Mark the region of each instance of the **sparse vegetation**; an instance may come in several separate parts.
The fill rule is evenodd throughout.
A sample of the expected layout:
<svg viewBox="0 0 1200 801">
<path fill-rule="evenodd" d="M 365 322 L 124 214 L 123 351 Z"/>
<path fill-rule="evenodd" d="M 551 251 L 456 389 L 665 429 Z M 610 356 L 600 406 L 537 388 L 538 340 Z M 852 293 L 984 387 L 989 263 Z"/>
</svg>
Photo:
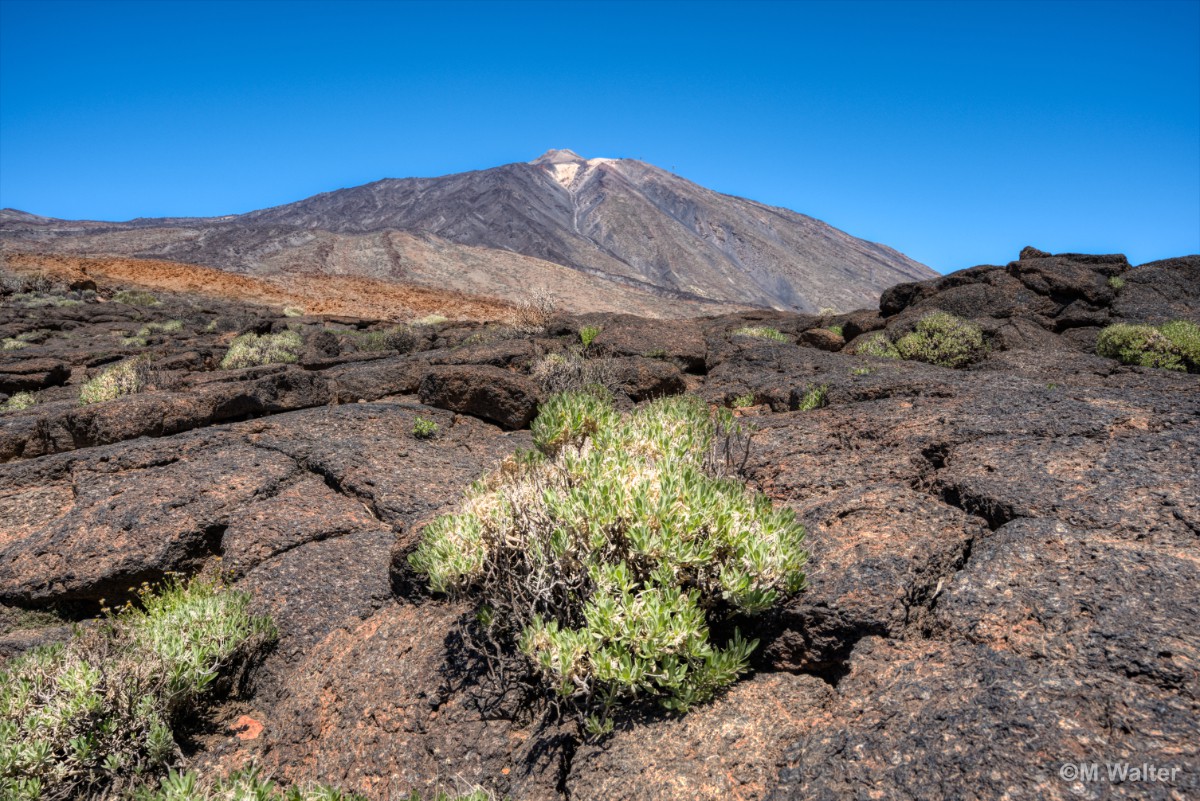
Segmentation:
<svg viewBox="0 0 1200 801">
<path fill-rule="evenodd" d="M 29 651 L 0 669 L 0 796 L 9 799 L 110 798 L 127 794 L 162 774 L 179 755 L 174 727 L 193 716 L 231 668 L 276 636 L 269 619 L 249 615 L 249 596 L 206 581 L 169 581 L 155 591 L 143 585 L 137 604 L 128 604 L 90 631 L 78 631 L 69 643 Z"/>
<path fill-rule="evenodd" d="M 413 436 L 419 439 L 430 439 L 438 433 L 439 427 L 435 421 L 420 416 L 416 418 L 413 427 Z"/>
<path fill-rule="evenodd" d="M 8 398 L 0 407 L 0 411 L 5 412 L 10 412 L 23 410 L 31 407 L 37 404 L 38 400 L 36 394 L 29 392 L 17 392 Z"/>
<path fill-rule="evenodd" d="M 1115 291 L 1119 291 L 1124 288 L 1126 282 L 1124 278 L 1120 276 L 1112 276 L 1107 280 L 1107 285 Z"/>
<path fill-rule="evenodd" d="M 296 331 L 289 330 L 278 333 L 261 335 L 251 333 L 244 334 L 234 339 L 220 364 L 220 369 L 235 369 L 277 363 L 293 363 L 297 361 L 303 344 L 302 336 Z"/>
<path fill-rule="evenodd" d="M 780 342 L 788 342 L 788 337 L 775 328 L 762 326 L 750 326 L 737 329 L 731 332 L 733 336 L 746 336 L 762 338 Z"/>
<path fill-rule="evenodd" d="M 366 801 L 365 797 L 322 784 L 309 784 L 298 786 L 282 786 L 262 776 L 257 768 L 251 768 L 235 771 L 227 777 L 206 781 L 193 771 L 181 773 L 170 771 L 156 790 L 144 789 L 133 794 L 132 801 Z"/>
<path fill-rule="evenodd" d="M 351 332 L 351 336 L 357 350 L 367 352 L 398 351 L 402 353 L 409 353 L 416 347 L 417 338 L 409 326 L 399 325 L 384 329 Z"/>
<path fill-rule="evenodd" d="M 796 407 L 796 411 L 808 411 L 824 407 L 828 405 L 828 386 L 824 385 L 816 386 L 810 385 L 805 392 L 799 401 Z"/>
<path fill-rule="evenodd" d="M 860 366 L 862 367 L 857 367 L 851 370 L 851 375 L 858 376 L 863 376 L 868 375 L 874 372 L 873 369 L 867 366 Z"/>
<path fill-rule="evenodd" d="M 434 313 L 427 315 L 412 322 L 412 326 L 432 326 L 447 322 L 449 318 L 441 314 Z"/>
<path fill-rule="evenodd" d="M 936 311 L 925 315 L 917 322 L 915 331 L 905 335 L 895 342 L 895 347 L 901 358 L 953 368 L 963 367 L 977 360 L 985 351 L 982 330 L 975 324 L 946 312 Z"/>
<path fill-rule="evenodd" d="M 876 332 L 855 347 L 855 354 L 878 358 L 897 360 L 901 358 L 900 354 L 894 345 L 884 332 Z"/>
<path fill-rule="evenodd" d="M 518 305 L 514 317 L 516 325 L 528 332 L 543 332 L 549 324 L 557 310 L 557 304 L 552 294 L 546 288 L 535 288 L 530 294 L 528 298 Z"/>
<path fill-rule="evenodd" d="M 735 397 L 731 402 L 731 408 L 738 409 L 748 408 L 755 405 L 755 395 L 751 392 Z"/>
<path fill-rule="evenodd" d="M 775 606 L 804 587 L 804 531 L 790 510 L 778 508 L 725 473 L 739 448 L 729 445 L 744 436 L 726 409 L 713 414 L 698 398 L 684 396 L 658 400 L 625 417 L 616 412 L 604 393 L 564 393 L 549 398 L 531 427 L 537 452 L 521 454 L 469 490 L 458 512 L 440 517 L 424 529 L 422 543 L 409 561 L 435 592 L 478 598 L 478 632 L 495 657 L 520 654 L 559 705 L 579 712 L 589 734 L 601 734 L 612 725 L 611 712 L 626 704 L 651 700 L 678 712 L 705 701 L 744 672 L 757 641 L 744 639 L 735 627 L 721 644 L 711 640 L 711 625 L 746 620 Z"/>
<path fill-rule="evenodd" d="M 7 351 L 21 349 L 28 347 L 30 344 L 18 338 L 4 338 L 0 349 Z"/>
<path fill-rule="evenodd" d="M 844 327 L 840 325 L 833 325 L 825 329 L 840 337 L 844 337 Z"/>
<path fill-rule="evenodd" d="M 124 395 L 133 394 L 143 391 L 149 382 L 150 372 L 148 362 L 142 357 L 125 360 L 105 369 L 99 374 L 83 384 L 80 393 L 80 403 L 89 404 L 109 401 Z"/>
<path fill-rule="evenodd" d="M 1176 320 L 1158 326 L 1148 325 L 1115 324 L 1103 329 L 1098 337 L 1096 350 L 1099 355 L 1116 359 L 1125 364 L 1144 366 L 1182 372 L 1200 372 L 1200 326 L 1184 320 Z"/>
<path fill-rule="evenodd" d="M 140 290 L 123 290 L 114 294 L 112 300 L 123 304 L 144 307 L 148 307 L 160 305 L 161 301 L 154 295 L 146 291 Z"/>
<path fill-rule="evenodd" d="M 306 312 L 304 308 L 298 306 L 290 305 L 285 307 L 284 308 L 282 314 L 286 317 L 292 318 L 305 316 Z"/>
<path fill-rule="evenodd" d="M 589 348 L 598 335 L 602 332 L 602 328 L 597 326 L 585 326 L 580 330 L 579 334 L 582 345 L 585 350 Z"/>
<path fill-rule="evenodd" d="M 548 354 L 537 361 L 532 367 L 531 374 L 534 379 L 548 395 L 562 392 L 581 391 L 591 387 L 601 387 L 611 391 L 618 387 L 612 360 L 606 357 L 590 358 L 576 352 L 569 352 L 565 354 Z"/>
</svg>

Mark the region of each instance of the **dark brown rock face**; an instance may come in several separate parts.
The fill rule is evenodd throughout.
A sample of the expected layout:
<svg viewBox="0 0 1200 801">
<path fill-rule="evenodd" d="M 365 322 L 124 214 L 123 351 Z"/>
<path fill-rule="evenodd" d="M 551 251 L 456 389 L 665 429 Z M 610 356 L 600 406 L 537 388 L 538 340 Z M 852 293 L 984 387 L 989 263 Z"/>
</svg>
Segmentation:
<svg viewBox="0 0 1200 801">
<path fill-rule="evenodd" d="M 210 772 L 255 762 L 280 779 L 329 781 L 379 800 L 474 787 L 515 799 L 729 799 L 1190 798 L 1200 792 L 1200 490 L 1200 376 L 1124 366 L 1094 354 L 1094 334 L 1107 323 L 1199 319 L 1200 260 L 1190 256 L 1130 269 L 1121 257 L 1057 256 L 1028 250 L 1010 266 L 980 267 L 888 292 L 878 311 L 822 317 L 756 312 L 666 324 L 623 315 L 566 317 L 538 336 L 451 323 L 425 331 L 412 354 L 332 353 L 327 329 L 353 321 L 292 320 L 311 347 L 300 364 L 216 371 L 233 331 L 206 331 L 213 316 L 239 318 L 238 330 L 273 330 L 289 324 L 251 307 L 200 311 L 175 298 L 143 311 L 99 303 L 32 309 L 0 307 L 0 334 L 31 342 L 0 357 L 0 373 L 35 374 L 29 363 L 46 360 L 65 366 L 31 408 L 0 415 L 0 659 L 69 635 L 65 622 L 94 616 L 100 598 L 120 603 L 134 584 L 172 572 L 228 575 L 278 622 L 281 640 L 249 677 L 246 694 L 216 711 L 218 732 L 203 735 L 187 763 Z M 496 693 L 460 636 L 471 607 L 430 596 L 405 561 L 428 521 L 453 509 L 465 486 L 531 442 L 526 427 L 541 396 L 530 371 L 543 355 L 572 349 L 603 360 L 624 405 L 685 391 L 733 407 L 752 434 L 744 475 L 750 486 L 795 511 L 807 529 L 808 588 L 780 611 L 738 624 L 759 641 L 748 677 L 682 717 L 642 709 L 597 743 Z M 852 355 L 855 339 L 878 329 L 897 335 L 937 308 L 972 319 L 983 329 L 991 350 L 965 370 Z M 148 352 L 160 366 L 148 391 L 86 408 L 76 402 L 81 380 L 121 357 Z M 160 332 L 143 350 L 112 335 L 169 319 L 182 319 L 181 330 Z M 1125 765 L 1167 768 L 1169 778 L 1152 782 L 1108 777 Z M 264 726 L 259 737 L 245 741 L 218 730 L 245 713 Z M 1098 779 L 1064 777 L 1063 765 L 1099 765 Z M 775 327 L 786 341 L 733 333 L 745 327 Z M 801 402 L 822 387 L 828 405 L 800 412 Z M 418 416 L 437 423 L 432 438 L 413 436 Z M 602 330 L 585 352 L 578 332 L 589 325 Z M 849 346 L 836 349 L 831 325 L 841 325 Z"/>
<path fill-rule="evenodd" d="M 457 365 L 432 368 L 421 383 L 419 392 L 422 402 L 429 405 L 483 418 L 510 429 L 518 429 L 526 426 L 536 415 L 539 391 L 536 385 L 528 378 L 506 370 L 486 365 Z"/>
</svg>

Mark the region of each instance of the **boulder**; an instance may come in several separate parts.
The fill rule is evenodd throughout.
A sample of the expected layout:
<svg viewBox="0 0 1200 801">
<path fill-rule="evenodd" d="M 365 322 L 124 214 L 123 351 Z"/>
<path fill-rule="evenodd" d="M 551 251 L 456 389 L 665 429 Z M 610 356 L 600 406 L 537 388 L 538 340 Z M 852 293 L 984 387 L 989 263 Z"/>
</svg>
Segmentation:
<svg viewBox="0 0 1200 801">
<path fill-rule="evenodd" d="M 432 367 L 421 382 L 418 392 L 422 402 L 428 405 L 489 420 L 509 429 L 525 428 L 536 414 L 540 391 L 535 383 L 529 378 L 511 371 L 487 365 L 445 365 Z"/>
</svg>

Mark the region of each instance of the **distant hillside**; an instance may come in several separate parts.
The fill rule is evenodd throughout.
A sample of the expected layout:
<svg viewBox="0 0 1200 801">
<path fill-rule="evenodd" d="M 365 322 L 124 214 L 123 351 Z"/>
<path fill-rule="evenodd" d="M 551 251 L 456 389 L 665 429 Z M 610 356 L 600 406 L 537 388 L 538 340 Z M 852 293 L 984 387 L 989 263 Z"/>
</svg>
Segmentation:
<svg viewBox="0 0 1200 801">
<path fill-rule="evenodd" d="M 569 308 L 584 310 L 600 295 L 623 288 L 613 303 L 665 299 L 698 304 L 694 312 L 744 305 L 811 311 L 826 306 L 844 310 L 875 305 L 881 292 L 894 284 L 935 277 L 934 271 L 885 246 L 861 240 L 810 217 L 709 190 L 635 159 L 585 159 L 567 150 L 553 150 L 533 161 L 435 178 L 388 179 L 242 215 L 213 218 L 140 219 L 124 223 L 68 222 L 10 210 L 0 211 L 0 241 L 11 250 L 168 259 L 253 274 L 305 272 L 367 276 L 512 299 L 543 283 Z"/>
</svg>

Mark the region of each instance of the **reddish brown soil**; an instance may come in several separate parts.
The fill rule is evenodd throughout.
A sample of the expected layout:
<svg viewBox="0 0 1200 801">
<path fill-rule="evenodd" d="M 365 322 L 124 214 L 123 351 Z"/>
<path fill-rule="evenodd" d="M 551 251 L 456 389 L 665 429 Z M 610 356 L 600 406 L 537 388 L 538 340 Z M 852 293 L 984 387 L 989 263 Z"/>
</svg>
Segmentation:
<svg viewBox="0 0 1200 801">
<path fill-rule="evenodd" d="M 118 283 L 162 291 L 177 292 L 272 306 L 298 306 L 310 314 L 346 315 L 363 318 L 402 319 L 438 314 L 454 319 L 485 320 L 503 320 L 512 317 L 514 305 L 501 300 L 360 277 L 311 274 L 296 274 L 274 278 L 255 278 L 201 266 L 154 260 L 10 253 L 6 255 L 5 263 L 10 269 L 23 274 L 40 273 L 70 281 L 90 279 L 100 286 Z"/>
</svg>

